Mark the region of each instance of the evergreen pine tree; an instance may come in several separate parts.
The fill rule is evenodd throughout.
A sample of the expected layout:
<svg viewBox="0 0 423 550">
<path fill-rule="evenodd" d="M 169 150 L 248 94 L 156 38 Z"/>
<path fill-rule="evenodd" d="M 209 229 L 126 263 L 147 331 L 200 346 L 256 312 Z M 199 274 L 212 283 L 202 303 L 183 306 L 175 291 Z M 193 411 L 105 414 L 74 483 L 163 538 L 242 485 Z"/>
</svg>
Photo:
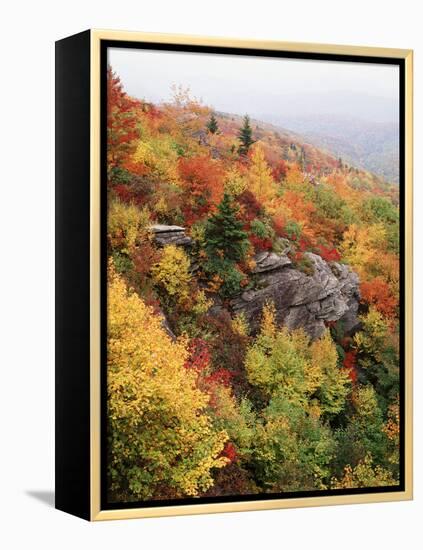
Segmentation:
<svg viewBox="0 0 423 550">
<path fill-rule="evenodd" d="M 242 144 L 239 147 L 239 153 L 245 155 L 247 154 L 249 149 L 254 142 L 252 138 L 252 129 L 250 125 L 250 119 L 248 115 L 245 115 L 243 120 L 244 120 L 243 126 L 239 130 L 238 138 Z"/>
<path fill-rule="evenodd" d="M 206 251 L 211 258 L 222 253 L 224 258 L 235 262 L 243 259 L 249 246 L 249 242 L 247 234 L 243 229 L 243 223 L 237 217 L 238 209 L 229 194 L 225 193 L 224 197 L 218 207 L 217 211 L 207 222 L 205 233 L 206 247 Z"/>
<path fill-rule="evenodd" d="M 216 118 L 213 113 L 212 113 L 208 122 L 206 125 L 206 127 L 210 133 L 215 134 L 219 132 L 218 122 Z"/>
</svg>

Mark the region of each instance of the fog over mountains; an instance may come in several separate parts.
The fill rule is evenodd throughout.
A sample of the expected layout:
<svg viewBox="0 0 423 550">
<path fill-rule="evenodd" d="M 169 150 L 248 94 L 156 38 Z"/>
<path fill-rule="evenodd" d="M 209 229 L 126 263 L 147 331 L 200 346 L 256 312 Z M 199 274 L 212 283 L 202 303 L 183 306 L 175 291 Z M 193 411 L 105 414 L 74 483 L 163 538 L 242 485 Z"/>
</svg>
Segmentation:
<svg viewBox="0 0 423 550">
<path fill-rule="evenodd" d="M 341 158 L 354 166 L 371 171 L 392 183 L 399 183 L 399 124 L 395 121 L 373 121 L 328 114 L 324 115 L 279 115 L 261 114 L 256 117 L 283 128 L 291 130 L 299 134 L 308 142 Z"/>
<path fill-rule="evenodd" d="M 182 85 L 189 88 L 192 95 L 217 111 L 242 115 L 248 114 L 252 117 L 300 134 L 304 140 L 341 158 L 352 165 L 372 171 L 391 182 L 399 182 L 399 148 L 398 139 L 399 117 L 399 72 L 397 66 L 391 65 L 241 56 L 138 50 L 111 48 L 109 52 L 109 62 L 122 79 L 126 90 L 130 95 L 156 103 L 170 100 L 172 96 L 171 85 Z"/>
<path fill-rule="evenodd" d="M 387 97 L 377 96 L 365 93 L 329 89 L 324 93 L 300 93 L 294 96 L 280 94 L 280 103 L 273 112 L 265 111 L 255 113 L 258 118 L 302 135 L 304 139 L 317 147 L 327 150 L 353 165 L 373 172 L 391 182 L 398 183 L 399 179 L 399 104 L 397 96 Z"/>
</svg>

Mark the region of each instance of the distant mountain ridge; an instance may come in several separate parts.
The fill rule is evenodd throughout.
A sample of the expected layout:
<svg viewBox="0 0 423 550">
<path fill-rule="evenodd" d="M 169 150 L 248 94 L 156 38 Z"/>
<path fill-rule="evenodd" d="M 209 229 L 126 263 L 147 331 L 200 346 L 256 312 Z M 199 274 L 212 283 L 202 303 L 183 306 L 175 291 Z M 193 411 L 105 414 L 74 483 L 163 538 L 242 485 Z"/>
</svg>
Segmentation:
<svg viewBox="0 0 423 550">
<path fill-rule="evenodd" d="M 281 128 L 285 132 L 292 131 L 301 136 L 303 140 L 342 159 L 355 167 L 372 172 L 391 183 L 399 184 L 399 125 L 393 122 L 370 122 L 358 119 L 348 119 L 340 117 L 319 116 L 294 117 L 260 114 L 260 118 Z"/>
</svg>

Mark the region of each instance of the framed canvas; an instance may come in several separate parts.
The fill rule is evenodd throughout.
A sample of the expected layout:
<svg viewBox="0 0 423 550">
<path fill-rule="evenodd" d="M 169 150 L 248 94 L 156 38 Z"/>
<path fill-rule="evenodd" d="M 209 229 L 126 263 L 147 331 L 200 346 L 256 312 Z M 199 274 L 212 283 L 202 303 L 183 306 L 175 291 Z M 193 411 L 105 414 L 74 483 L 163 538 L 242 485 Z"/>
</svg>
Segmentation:
<svg viewBox="0 0 423 550">
<path fill-rule="evenodd" d="M 404 50 L 90 30 L 56 42 L 56 508 L 89 520 L 98 520 L 401 500 L 412 499 L 412 51 Z"/>
</svg>

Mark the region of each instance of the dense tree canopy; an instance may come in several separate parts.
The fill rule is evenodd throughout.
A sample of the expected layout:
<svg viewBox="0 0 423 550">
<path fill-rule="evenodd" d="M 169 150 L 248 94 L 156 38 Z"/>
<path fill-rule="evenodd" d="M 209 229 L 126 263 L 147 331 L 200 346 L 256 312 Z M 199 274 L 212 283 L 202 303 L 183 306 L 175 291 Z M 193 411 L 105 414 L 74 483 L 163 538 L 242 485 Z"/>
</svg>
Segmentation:
<svg viewBox="0 0 423 550">
<path fill-rule="evenodd" d="M 118 76 L 109 67 L 107 94 L 107 172 L 108 336 L 107 359 L 108 422 L 108 491 L 112 502 L 175 498 L 383 486 L 399 484 L 400 402 L 399 349 L 399 189 L 378 177 L 273 127 L 246 117 L 215 112 L 181 87 L 174 88 L 172 101 L 156 104 L 128 96 Z M 290 267 L 311 278 L 314 274 L 309 252 L 321 257 L 335 274 L 346 264 L 358 274 L 360 283 L 359 325 L 348 330 L 343 320 L 327 322 L 320 338 L 310 339 L 304 326 L 291 331 L 277 319 L 272 301 L 258 311 L 256 328 L 232 306 L 238 296 L 248 297 L 266 282 L 256 274 L 260 259 L 285 253 Z M 159 243 L 151 226 L 183 226 L 187 238 L 183 243 L 172 237 L 168 244 Z"/>
<path fill-rule="evenodd" d="M 133 291 L 128 291 L 124 282 L 111 265 L 109 272 L 108 375 L 109 459 L 110 490 L 118 497 L 123 494 L 134 500 L 165 494 L 195 495 L 212 485 L 211 469 L 223 467 L 228 460 L 220 455 L 229 436 L 225 431 L 215 429 L 210 416 L 205 412 L 210 397 L 197 388 L 195 372 L 184 367 L 188 354 L 185 340 L 172 342 L 161 326 L 160 320 L 153 312 Z"/>
</svg>

